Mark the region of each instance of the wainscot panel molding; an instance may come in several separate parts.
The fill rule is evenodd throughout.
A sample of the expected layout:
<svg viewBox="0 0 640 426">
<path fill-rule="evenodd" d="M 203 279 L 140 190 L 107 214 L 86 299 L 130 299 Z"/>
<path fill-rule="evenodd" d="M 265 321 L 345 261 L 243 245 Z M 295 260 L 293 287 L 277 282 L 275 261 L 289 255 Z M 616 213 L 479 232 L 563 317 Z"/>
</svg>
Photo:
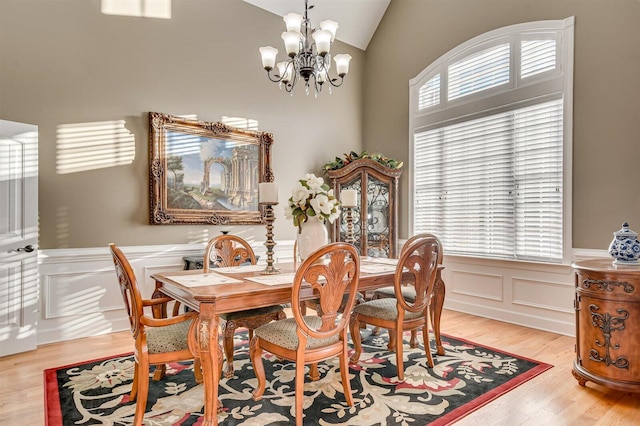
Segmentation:
<svg viewBox="0 0 640 426">
<path fill-rule="evenodd" d="M 574 275 L 571 265 L 559 265 L 542 263 L 494 260 L 445 255 L 443 277 L 447 287 L 444 308 L 570 336 L 575 336 L 574 283 Z M 610 258 L 606 250 L 574 249 L 572 253 L 573 261 L 596 258 Z M 446 333 L 446 323 L 441 327 Z"/>
<path fill-rule="evenodd" d="M 40 250 L 38 257 L 39 267 L 40 315 L 38 325 L 38 345 L 121 331 L 129 329 L 129 324 L 122 300 L 111 255 L 107 247 L 102 248 L 62 249 Z M 183 270 L 184 264 L 183 257 L 203 255 L 205 244 L 189 244 L 183 245 L 143 246 L 120 247 L 132 265 L 144 298 L 151 297 L 156 284 L 149 275 L 162 271 Z M 293 260 L 293 241 L 278 241 L 274 251 L 274 261 L 285 262 Z M 250 242 L 253 249 L 260 258 L 260 263 L 266 262 L 266 249 L 263 242 Z"/>
<path fill-rule="evenodd" d="M 574 289 L 574 276 L 570 265 L 558 265 L 478 259 L 445 255 L 443 276 L 447 290 L 445 308 L 570 336 L 575 336 Z M 102 248 L 40 250 L 39 255 L 40 315 L 38 326 L 38 344 L 51 343 L 130 329 L 124 309 L 110 253 L 106 247 Z M 144 297 L 150 297 L 156 284 L 148 277 L 155 272 L 184 269 L 183 257 L 203 255 L 205 244 L 176 245 L 121 247 L 134 269 Z M 292 261 L 293 241 L 278 241 L 274 251 L 274 259 L 281 262 Z M 572 252 L 574 260 L 610 257 L 606 250 L 577 249 Z M 266 249 L 263 242 L 250 242 L 262 264 L 266 259 Z M 446 334 L 446 323 L 442 327 Z"/>
</svg>

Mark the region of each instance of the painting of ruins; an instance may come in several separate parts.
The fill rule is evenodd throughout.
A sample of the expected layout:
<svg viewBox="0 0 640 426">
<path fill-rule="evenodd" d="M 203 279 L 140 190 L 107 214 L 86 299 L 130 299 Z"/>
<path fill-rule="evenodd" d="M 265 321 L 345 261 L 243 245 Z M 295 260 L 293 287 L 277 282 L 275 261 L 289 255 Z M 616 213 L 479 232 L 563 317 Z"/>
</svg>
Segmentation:
<svg viewBox="0 0 640 426">
<path fill-rule="evenodd" d="M 239 129 L 217 122 L 203 122 L 160 113 L 149 113 L 150 158 L 151 224 L 210 224 L 215 225 L 260 223 L 262 215 L 258 200 L 258 182 L 273 181 L 270 165 L 270 148 L 273 138 L 270 133 Z"/>
</svg>

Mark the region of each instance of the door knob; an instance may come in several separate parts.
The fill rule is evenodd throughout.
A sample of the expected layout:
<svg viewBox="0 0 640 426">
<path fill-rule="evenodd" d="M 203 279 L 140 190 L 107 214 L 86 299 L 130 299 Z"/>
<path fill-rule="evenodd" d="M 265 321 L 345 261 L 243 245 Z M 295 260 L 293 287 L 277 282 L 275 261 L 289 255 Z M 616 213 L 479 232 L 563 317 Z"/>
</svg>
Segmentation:
<svg viewBox="0 0 640 426">
<path fill-rule="evenodd" d="M 16 249 L 17 252 L 24 251 L 29 253 L 34 251 L 35 249 L 33 245 L 28 245 L 24 247 Z"/>
</svg>

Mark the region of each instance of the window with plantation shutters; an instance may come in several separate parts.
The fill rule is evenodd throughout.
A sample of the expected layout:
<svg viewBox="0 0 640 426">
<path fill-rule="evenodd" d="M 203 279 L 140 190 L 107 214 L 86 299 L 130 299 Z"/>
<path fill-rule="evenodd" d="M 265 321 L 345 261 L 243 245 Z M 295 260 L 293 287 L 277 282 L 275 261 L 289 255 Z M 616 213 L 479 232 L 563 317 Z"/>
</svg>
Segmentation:
<svg viewBox="0 0 640 426">
<path fill-rule="evenodd" d="M 571 141 L 570 130 L 571 81 L 573 18 L 567 20 L 522 24 L 494 31 L 463 44 L 438 60 L 411 81 L 412 184 L 411 197 L 411 233 L 431 232 L 441 237 L 447 254 L 506 259 L 559 263 L 565 260 L 568 235 L 566 206 L 570 200 L 570 177 L 566 172 L 570 167 Z M 425 87 L 439 91 L 438 104 L 425 102 Z M 431 83 L 436 75 L 438 83 L 437 87 Z"/>
</svg>

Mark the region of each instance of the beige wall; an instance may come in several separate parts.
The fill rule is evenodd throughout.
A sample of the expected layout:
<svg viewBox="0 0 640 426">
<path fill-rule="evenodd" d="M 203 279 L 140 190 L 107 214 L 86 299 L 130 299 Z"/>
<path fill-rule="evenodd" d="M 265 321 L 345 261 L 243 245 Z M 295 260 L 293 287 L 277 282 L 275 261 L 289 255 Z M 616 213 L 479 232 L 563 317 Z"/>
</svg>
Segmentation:
<svg viewBox="0 0 640 426">
<path fill-rule="evenodd" d="M 493 29 L 518 23 L 575 16 L 575 39 L 573 177 L 573 248 L 606 249 L 614 232 L 626 220 L 636 232 L 640 230 L 640 0 L 392 0 L 378 29 L 367 49 L 364 94 L 364 148 L 370 151 L 382 151 L 388 156 L 408 161 L 408 81 L 439 57 L 463 42 Z M 401 186 L 401 237 L 407 237 L 407 219 L 408 177 L 405 172 Z"/>
<path fill-rule="evenodd" d="M 154 111 L 177 115 L 196 114 L 200 120 L 217 121 L 222 115 L 247 117 L 259 120 L 261 129 L 274 133 L 273 164 L 281 204 L 276 210 L 276 239 L 294 239 L 296 229 L 284 219 L 282 207 L 295 181 L 308 172 L 319 172 L 321 165 L 348 150 L 361 148 L 362 96 L 364 52 L 339 42 L 333 48 L 353 56 L 350 74 L 344 85 L 331 94 L 324 92 L 317 98 L 306 95 L 300 86 L 292 98 L 268 80 L 261 66 L 258 48 L 269 43 L 283 51 L 280 35 L 284 27 L 282 18 L 238 0 L 173 0 L 171 20 L 102 15 L 99 0 L 0 0 L 0 118 L 39 125 L 40 140 L 39 194 L 40 248 L 63 248 L 104 247 L 111 241 L 123 246 L 204 242 L 224 228 L 250 239 L 264 240 L 265 228 L 261 226 L 150 226 L 149 222 L 147 112 Z M 58 175 L 56 166 L 59 150 L 57 132 L 60 125 L 97 122 L 126 119 L 126 127 L 135 137 L 135 159 L 132 164 Z"/>
</svg>

